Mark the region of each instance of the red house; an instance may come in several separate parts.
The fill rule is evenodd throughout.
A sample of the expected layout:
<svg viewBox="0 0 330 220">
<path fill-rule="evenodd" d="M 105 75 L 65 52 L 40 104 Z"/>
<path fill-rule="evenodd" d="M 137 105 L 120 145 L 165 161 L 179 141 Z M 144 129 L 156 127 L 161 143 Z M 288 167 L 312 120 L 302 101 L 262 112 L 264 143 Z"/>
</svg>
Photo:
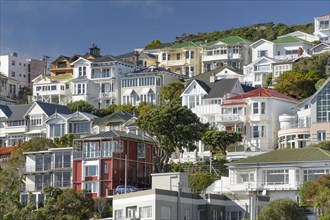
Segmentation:
<svg viewBox="0 0 330 220">
<path fill-rule="evenodd" d="M 156 144 L 152 139 L 142 135 L 138 135 L 121 131 L 109 131 L 74 140 L 73 165 L 73 176 L 72 174 L 73 188 L 76 190 L 86 190 L 91 198 L 111 196 L 118 185 L 125 185 L 125 169 L 126 175 L 127 183 L 138 188 L 151 188 L 151 179 L 150 175 L 153 171 L 154 167 L 154 153 Z"/>
</svg>

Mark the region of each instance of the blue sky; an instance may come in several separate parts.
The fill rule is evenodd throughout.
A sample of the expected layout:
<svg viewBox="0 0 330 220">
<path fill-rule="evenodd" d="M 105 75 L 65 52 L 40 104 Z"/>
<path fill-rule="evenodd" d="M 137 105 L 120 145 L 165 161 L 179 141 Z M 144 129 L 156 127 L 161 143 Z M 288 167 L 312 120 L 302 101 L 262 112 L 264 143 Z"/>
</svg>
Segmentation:
<svg viewBox="0 0 330 220">
<path fill-rule="evenodd" d="M 296 0 L 281 0 L 273 1 L 267 0 L 249 1 L 245 0 L 235 1 L 229 1 L 215 0 L 211 1 L 195 0 L 191 1 L 181 0 L 136 0 L 132 1 L 126 0 L 82 0 L 78 1 L 70 0 L 63 1 L 51 0 L 39 0 L 35 1 L 29 0 L 20 1 L 14 0 L 0 0 L 0 54 L 4 55 L 16 51 L 21 57 L 38 59 L 45 55 L 51 56 L 51 60 L 63 55 L 69 56 L 86 53 L 91 45 L 95 43 L 100 47 L 102 55 L 110 54 L 117 55 L 131 51 L 135 48 L 141 48 L 154 39 L 158 39 L 162 42 L 173 41 L 176 36 L 186 33 L 208 32 L 233 28 L 264 22 L 284 23 L 289 25 L 313 22 L 313 18 L 329 13 L 330 9 L 330 0 L 306 0 L 302 1 Z"/>
</svg>

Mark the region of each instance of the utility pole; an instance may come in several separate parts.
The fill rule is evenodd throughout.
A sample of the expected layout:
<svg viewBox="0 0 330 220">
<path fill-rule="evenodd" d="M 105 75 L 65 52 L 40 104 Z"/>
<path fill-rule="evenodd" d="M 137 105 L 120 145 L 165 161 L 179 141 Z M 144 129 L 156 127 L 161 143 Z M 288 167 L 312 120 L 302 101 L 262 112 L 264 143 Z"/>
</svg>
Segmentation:
<svg viewBox="0 0 330 220">
<path fill-rule="evenodd" d="M 124 191 L 126 195 L 127 188 L 126 190 L 127 186 L 127 154 L 125 154 L 125 191 Z"/>
</svg>

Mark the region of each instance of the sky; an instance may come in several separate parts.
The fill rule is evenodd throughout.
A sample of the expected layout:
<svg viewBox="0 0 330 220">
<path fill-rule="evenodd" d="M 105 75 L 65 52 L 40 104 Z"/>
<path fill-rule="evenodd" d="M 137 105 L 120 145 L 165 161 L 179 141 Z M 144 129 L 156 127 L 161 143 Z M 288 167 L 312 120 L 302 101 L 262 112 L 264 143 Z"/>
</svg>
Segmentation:
<svg viewBox="0 0 330 220">
<path fill-rule="evenodd" d="M 157 39 L 164 43 L 174 41 L 175 37 L 187 33 L 196 34 L 200 32 L 209 32 L 234 28 L 265 22 L 284 23 L 288 25 L 297 24 L 312 23 L 314 18 L 330 13 L 330 0 L 258 0 L 254 1 L 242 0 L 238 1 L 228 0 L 130 0 L 27 0 L 20 1 L 15 0 L 0 0 L 0 54 L 5 55 L 17 51 L 18 57 L 40 59 L 45 55 L 49 56 L 52 61 L 62 55 L 69 56 L 76 54 L 85 54 L 94 42 L 101 50 L 101 55 L 119 55 L 132 51 L 137 48 L 142 48 L 151 41 Z"/>
</svg>

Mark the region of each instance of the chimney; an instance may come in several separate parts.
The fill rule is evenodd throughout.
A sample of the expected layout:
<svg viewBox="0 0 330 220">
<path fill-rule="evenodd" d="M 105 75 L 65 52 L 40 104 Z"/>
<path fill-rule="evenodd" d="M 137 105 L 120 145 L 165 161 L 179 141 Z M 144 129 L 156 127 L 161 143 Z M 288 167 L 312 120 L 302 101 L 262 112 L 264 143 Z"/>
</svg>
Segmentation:
<svg viewBox="0 0 330 220">
<path fill-rule="evenodd" d="M 100 50 L 97 46 L 96 44 L 93 44 L 91 48 L 89 48 L 90 52 L 90 54 L 94 56 L 95 57 L 99 57 L 100 55 Z"/>
<path fill-rule="evenodd" d="M 215 82 L 216 81 L 215 72 L 212 72 L 211 76 L 210 77 L 210 83 Z"/>
<path fill-rule="evenodd" d="M 139 58 L 139 52 L 136 50 L 134 54 L 135 59 L 135 63 L 137 67 L 138 66 Z"/>
<path fill-rule="evenodd" d="M 159 68 L 159 63 L 161 62 L 157 61 L 156 62 L 156 68 Z"/>
</svg>

